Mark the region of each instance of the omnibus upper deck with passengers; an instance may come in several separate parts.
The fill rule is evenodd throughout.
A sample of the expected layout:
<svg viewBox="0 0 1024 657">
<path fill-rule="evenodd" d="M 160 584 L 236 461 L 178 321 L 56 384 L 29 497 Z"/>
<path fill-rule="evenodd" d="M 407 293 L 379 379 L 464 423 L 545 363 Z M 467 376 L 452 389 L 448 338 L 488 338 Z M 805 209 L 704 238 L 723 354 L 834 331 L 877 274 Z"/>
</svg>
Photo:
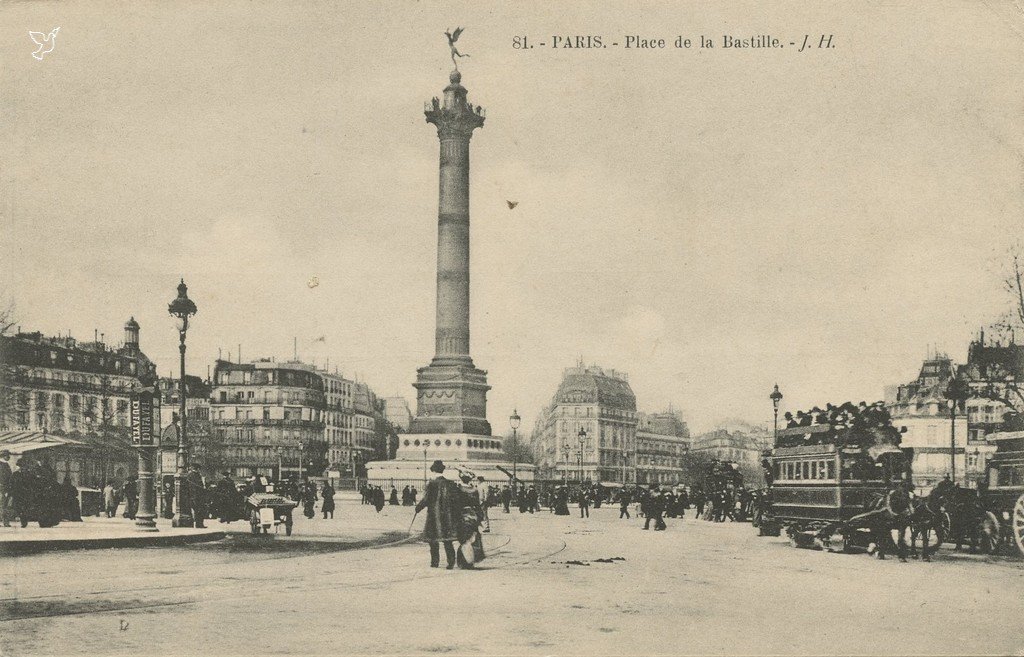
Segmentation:
<svg viewBox="0 0 1024 657">
<path fill-rule="evenodd" d="M 816 531 L 836 522 L 842 522 L 866 511 L 874 500 L 886 493 L 892 480 L 910 477 L 906 465 L 909 461 L 899 447 L 900 433 L 893 427 L 877 427 L 869 429 L 837 428 L 828 423 L 782 429 L 770 458 L 772 481 L 769 504 L 760 528 L 762 535 L 778 535 L 784 527 L 790 537 L 799 532 Z"/>
</svg>

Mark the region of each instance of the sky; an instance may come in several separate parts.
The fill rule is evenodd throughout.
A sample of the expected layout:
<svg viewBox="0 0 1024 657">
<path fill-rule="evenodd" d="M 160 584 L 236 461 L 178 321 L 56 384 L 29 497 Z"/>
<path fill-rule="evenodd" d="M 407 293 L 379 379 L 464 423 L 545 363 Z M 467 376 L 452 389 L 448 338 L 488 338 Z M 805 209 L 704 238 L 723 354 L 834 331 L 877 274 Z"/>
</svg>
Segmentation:
<svg viewBox="0 0 1024 657">
<path fill-rule="evenodd" d="M 441 94 L 451 67 L 443 31 L 462 25 L 460 70 L 471 101 L 487 109 L 487 122 L 471 141 L 472 356 L 490 374 L 489 419 L 498 433 L 515 407 L 527 430 L 556 390 L 563 369 L 581 360 L 628 373 L 641 410 L 680 409 L 696 432 L 730 418 L 770 422 L 772 384 L 780 384 L 784 409 L 881 398 L 883 385 L 911 380 L 934 345 L 962 361 L 972 335 L 1008 308 L 1001 282 L 1008 246 L 1021 236 L 1024 175 L 1024 18 L 1018 2 L 993 2 L 687 3 L 225 2 L 7 2 L 0 4 L 0 292 L 14 300 L 21 329 L 119 340 L 129 315 L 140 321 L 142 346 L 164 376 L 177 370 L 177 336 L 166 308 L 183 276 L 199 309 L 188 336 L 188 371 L 204 375 L 217 357 L 288 359 L 294 354 L 366 381 L 380 394 L 414 398 L 415 371 L 433 356 L 438 147 L 435 129 L 423 121 L 423 102 Z M 665 38 L 776 35 L 785 49 L 699 50 L 552 49 L 551 35 L 602 35 L 607 44 L 630 34 Z M 28 32 L 60 26 L 53 52 L 36 61 Z M 833 33 L 836 48 L 798 53 L 787 43 Z M 513 49 L 517 34 L 548 47 Z"/>
</svg>

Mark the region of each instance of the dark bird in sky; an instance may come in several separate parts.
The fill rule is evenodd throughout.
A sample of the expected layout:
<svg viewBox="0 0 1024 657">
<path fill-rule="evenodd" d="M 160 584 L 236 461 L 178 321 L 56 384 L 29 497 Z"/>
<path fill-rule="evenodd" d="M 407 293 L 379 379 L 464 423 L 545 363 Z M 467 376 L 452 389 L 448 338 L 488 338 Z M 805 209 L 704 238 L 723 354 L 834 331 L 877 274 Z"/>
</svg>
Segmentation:
<svg viewBox="0 0 1024 657">
<path fill-rule="evenodd" d="M 510 210 L 514 209 L 519 203 L 518 201 L 506 201 L 507 205 Z"/>
</svg>

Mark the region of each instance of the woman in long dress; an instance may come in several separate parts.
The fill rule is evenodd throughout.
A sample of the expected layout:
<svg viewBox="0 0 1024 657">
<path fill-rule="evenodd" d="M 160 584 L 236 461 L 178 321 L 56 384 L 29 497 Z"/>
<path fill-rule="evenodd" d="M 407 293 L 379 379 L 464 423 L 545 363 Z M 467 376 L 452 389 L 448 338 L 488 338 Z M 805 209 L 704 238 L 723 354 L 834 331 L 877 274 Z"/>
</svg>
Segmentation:
<svg viewBox="0 0 1024 657">
<path fill-rule="evenodd" d="M 304 514 L 307 518 L 312 519 L 315 515 L 315 502 L 317 498 L 316 486 L 312 482 L 308 482 L 304 485 L 302 494 Z"/>
<path fill-rule="evenodd" d="M 457 554 L 457 562 L 459 567 L 463 569 L 470 569 L 485 558 L 480 527 L 483 514 L 477 489 L 473 484 L 473 473 L 464 470 L 460 475 L 462 483 L 459 487 L 459 503 L 461 507 L 461 521 L 458 531 L 459 548 Z"/>
<path fill-rule="evenodd" d="M 332 520 L 335 507 L 334 497 L 335 491 L 329 482 L 325 482 L 321 491 L 322 503 L 321 510 L 323 514 L 323 518 L 327 520 L 328 514 Z"/>
<path fill-rule="evenodd" d="M 554 511 L 555 515 L 569 515 L 570 513 L 568 507 L 568 489 L 564 486 L 560 486 L 555 492 Z"/>
</svg>

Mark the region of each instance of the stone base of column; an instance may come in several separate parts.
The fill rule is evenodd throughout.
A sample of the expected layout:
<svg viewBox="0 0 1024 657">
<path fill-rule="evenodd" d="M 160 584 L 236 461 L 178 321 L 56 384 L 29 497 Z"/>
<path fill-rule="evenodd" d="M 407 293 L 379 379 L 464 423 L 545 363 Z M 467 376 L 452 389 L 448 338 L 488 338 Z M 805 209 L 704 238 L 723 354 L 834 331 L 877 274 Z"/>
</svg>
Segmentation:
<svg viewBox="0 0 1024 657">
<path fill-rule="evenodd" d="M 157 524 L 155 520 L 155 516 L 144 516 L 137 514 L 135 524 L 136 530 L 144 532 L 158 532 Z"/>
<path fill-rule="evenodd" d="M 429 366 L 419 369 L 414 387 L 418 390 L 417 413 L 410 428 L 409 434 L 467 434 L 483 436 L 491 436 L 491 427 L 486 418 L 486 393 L 490 388 L 486 379 L 486 371 L 475 368 L 467 356 L 465 360 L 457 358 L 437 358 Z"/>
</svg>

